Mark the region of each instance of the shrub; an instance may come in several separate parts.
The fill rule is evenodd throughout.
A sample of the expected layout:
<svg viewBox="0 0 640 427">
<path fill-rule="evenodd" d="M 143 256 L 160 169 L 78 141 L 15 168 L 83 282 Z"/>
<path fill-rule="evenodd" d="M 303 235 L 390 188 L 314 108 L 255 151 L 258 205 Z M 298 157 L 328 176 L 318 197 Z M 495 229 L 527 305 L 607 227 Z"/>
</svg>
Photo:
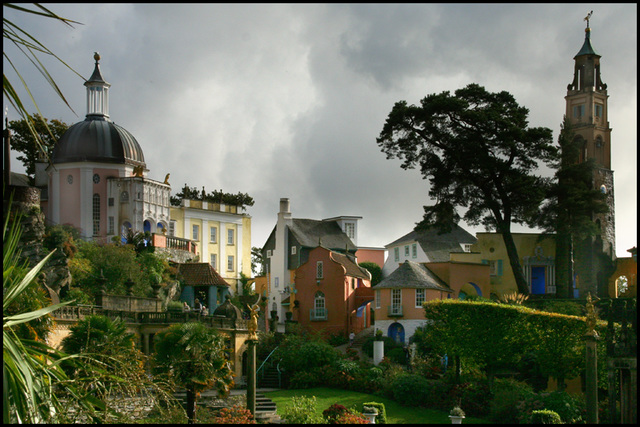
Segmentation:
<svg viewBox="0 0 640 427">
<path fill-rule="evenodd" d="M 485 417 L 489 414 L 489 410 L 493 394 L 491 392 L 488 386 L 485 382 L 471 382 L 469 383 L 463 383 L 452 387 L 450 394 L 450 397 L 453 402 L 460 401 L 461 406 L 464 407 L 469 416 L 480 417 L 480 418 Z"/>
<path fill-rule="evenodd" d="M 317 402 L 315 396 L 310 397 L 310 398 L 302 396 L 294 396 L 291 400 L 292 402 L 290 406 L 284 407 L 281 411 L 281 417 L 289 424 L 321 424 L 324 420 L 320 415 L 316 414 Z"/>
<path fill-rule="evenodd" d="M 246 409 L 239 405 L 234 405 L 230 408 L 222 408 L 211 421 L 214 424 L 257 424 L 250 410 Z"/>
<path fill-rule="evenodd" d="M 341 333 L 333 334 L 328 337 L 327 342 L 334 347 L 346 344 L 350 341 L 349 340 L 341 331 Z"/>
<path fill-rule="evenodd" d="M 166 310 L 170 312 L 180 312 L 182 311 L 183 303 L 179 301 L 169 301 L 166 306 Z"/>
<path fill-rule="evenodd" d="M 402 365 L 407 365 L 407 359 L 405 351 L 403 348 L 395 347 L 397 348 L 393 348 L 386 353 L 386 356 L 393 362 Z"/>
<path fill-rule="evenodd" d="M 531 386 L 525 383 L 516 381 L 511 379 L 494 379 L 493 390 L 494 397 L 490 406 L 490 419 L 495 422 L 502 423 L 517 423 L 520 412 L 518 404 L 526 399 L 535 395 Z"/>
<path fill-rule="evenodd" d="M 314 369 L 309 371 L 299 371 L 293 374 L 290 379 L 289 386 L 292 389 L 305 389 L 315 387 L 321 385 L 322 381 L 322 377 L 318 375 L 317 371 Z"/>
<path fill-rule="evenodd" d="M 322 412 L 323 418 L 330 424 L 336 424 L 339 417 L 349 412 L 349 410 L 344 406 L 336 403 L 332 405 L 326 409 Z"/>
<path fill-rule="evenodd" d="M 427 395 L 426 391 L 428 387 L 428 380 L 418 375 L 412 374 L 405 374 L 397 377 L 393 383 L 393 396 L 396 401 L 407 406 L 424 406 L 427 400 Z"/>
<path fill-rule="evenodd" d="M 299 371 L 332 364 L 341 357 L 338 350 L 326 343 L 319 340 L 311 340 L 295 335 L 290 335 L 285 338 L 276 351 L 277 356 L 281 358 L 281 366 L 284 366 L 289 374 Z"/>
<path fill-rule="evenodd" d="M 363 413 L 364 411 L 364 407 L 369 407 L 377 409 L 378 413 L 375 420 L 376 424 L 386 424 L 387 422 L 386 415 L 386 411 L 384 403 L 374 402 L 365 402 L 367 403 L 363 403 Z"/>
<path fill-rule="evenodd" d="M 549 410 L 536 410 L 531 413 L 530 422 L 532 424 L 562 424 L 561 418 L 556 412 Z"/>
<path fill-rule="evenodd" d="M 441 359 L 437 357 L 422 357 L 418 356 L 413 358 L 411 362 L 411 367 L 413 372 L 417 374 L 422 376 L 427 379 L 439 379 L 443 372 Z"/>
<path fill-rule="evenodd" d="M 534 411 L 545 409 L 556 412 L 565 423 L 575 424 L 581 422 L 584 403 L 579 397 L 575 397 L 568 393 L 563 391 L 555 391 L 553 392 L 546 392 L 535 394 L 524 400 L 518 405 L 519 413 L 519 421 L 523 423 L 529 422 L 530 417 Z"/>
</svg>

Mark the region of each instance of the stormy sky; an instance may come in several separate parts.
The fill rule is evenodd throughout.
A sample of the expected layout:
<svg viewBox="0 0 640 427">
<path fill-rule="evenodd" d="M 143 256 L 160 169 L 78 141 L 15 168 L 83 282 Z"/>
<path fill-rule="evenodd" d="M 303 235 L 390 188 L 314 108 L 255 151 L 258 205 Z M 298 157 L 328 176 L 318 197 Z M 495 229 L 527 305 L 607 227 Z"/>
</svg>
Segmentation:
<svg viewBox="0 0 640 427">
<path fill-rule="evenodd" d="M 493 92 L 506 90 L 530 110 L 529 125 L 551 128 L 556 142 L 564 112 L 566 89 L 573 77 L 573 58 L 584 42 L 585 16 L 593 9 L 590 22 L 592 46 L 601 56 L 602 79 L 608 86 L 616 212 L 616 255 L 629 256 L 627 249 L 637 245 L 637 4 L 101 4 L 46 4 L 55 13 L 80 23 L 69 27 L 55 21 L 3 9 L 4 17 L 23 27 L 85 78 L 92 74 L 94 51 L 101 53 L 101 71 L 110 84 L 110 118 L 133 134 L 143 149 L 150 179 L 162 181 L 168 172 L 174 195 L 185 183 L 192 187 L 251 194 L 256 204 L 246 210 L 252 216 L 252 246 L 262 247 L 275 224 L 280 198 L 289 197 L 293 217 L 319 219 L 343 215 L 360 216 L 359 246 L 382 247 L 411 231 L 428 203 L 428 183 L 417 170 L 402 170 L 398 159 L 387 159 L 375 142 L 390 111 L 397 100 L 415 104 L 428 94 L 459 89 L 474 82 Z M 82 79 L 52 58 L 42 59 L 74 111 L 65 106 L 37 71 L 6 41 L 2 48 L 24 75 L 45 117 L 72 124 L 85 119 L 86 97 Z M 3 58 L 4 73 L 19 84 Z M 25 171 L 13 155 L 12 170 Z M 485 230 L 460 224 L 471 233 Z M 19 118 L 9 106 L 9 120 Z M 530 231 L 516 225 L 513 231 Z"/>
</svg>

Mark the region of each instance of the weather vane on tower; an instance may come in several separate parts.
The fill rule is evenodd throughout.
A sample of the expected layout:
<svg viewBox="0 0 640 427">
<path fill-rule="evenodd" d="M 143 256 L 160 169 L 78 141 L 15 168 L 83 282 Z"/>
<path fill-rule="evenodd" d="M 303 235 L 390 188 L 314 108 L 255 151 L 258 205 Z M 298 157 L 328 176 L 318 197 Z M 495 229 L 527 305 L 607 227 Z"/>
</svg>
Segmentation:
<svg viewBox="0 0 640 427">
<path fill-rule="evenodd" d="M 589 21 L 591 16 L 593 12 L 593 10 L 591 10 L 584 19 L 586 22 L 587 20 L 587 28 L 589 28 Z"/>
</svg>

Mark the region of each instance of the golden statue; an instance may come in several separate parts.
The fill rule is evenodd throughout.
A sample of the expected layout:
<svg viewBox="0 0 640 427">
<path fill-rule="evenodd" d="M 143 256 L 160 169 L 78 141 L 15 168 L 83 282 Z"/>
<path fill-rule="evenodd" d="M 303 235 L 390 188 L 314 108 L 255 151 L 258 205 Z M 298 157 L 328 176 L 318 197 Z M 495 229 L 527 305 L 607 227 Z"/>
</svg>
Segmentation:
<svg viewBox="0 0 640 427">
<path fill-rule="evenodd" d="M 136 177 L 143 177 L 143 166 L 139 165 L 140 166 L 135 166 L 133 170 L 133 176 Z"/>
<path fill-rule="evenodd" d="M 586 322 L 587 330 L 586 335 L 590 336 L 597 337 L 598 335 L 597 331 L 595 330 L 597 322 L 597 310 L 592 300 L 590 292 L 587 297 L 586 310 Z"/>
<path fill-rule="evenodd" d="M 258 340 L 257 334 L 258 324 L 258 313 L 260 309 L 257 303 L 250 308 L 250 318 L 248 323 L 248 327 L 249 335 L 248 339 L 253 340 Z"/>
<path fill-rule="evenodd" d="M 169 180 L 168 182 L 170 175 L 170 173 L 167 173 L 164 180 L 164 184 L 170 185 L 169 184 Z"/>
</svg>

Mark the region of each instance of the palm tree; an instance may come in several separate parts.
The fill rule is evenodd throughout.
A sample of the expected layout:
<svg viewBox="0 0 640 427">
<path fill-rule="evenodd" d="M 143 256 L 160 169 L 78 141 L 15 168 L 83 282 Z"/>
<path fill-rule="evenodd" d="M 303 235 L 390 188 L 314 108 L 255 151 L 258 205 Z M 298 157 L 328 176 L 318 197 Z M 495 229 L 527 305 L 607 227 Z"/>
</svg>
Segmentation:
<svg viewBox="0 0 640 427">
<path fill-rule="evenodd" d="M 233 373 L 229 366 L 229 362 L 225 352 L 225 341 L 223 336 L 215 330 L 199 322 L 191 322 L 169 326 L 155 335 L 155 359 L 154 374 L 165 375 L 178 386 L 186 389 L 187 395 L 187 415 L 190 425 L 196 422 L 196 399 L 199 393 L 209 389 L 215 387 L 221 396 L 226 396 L 233 383 Z"/>
</svg>

